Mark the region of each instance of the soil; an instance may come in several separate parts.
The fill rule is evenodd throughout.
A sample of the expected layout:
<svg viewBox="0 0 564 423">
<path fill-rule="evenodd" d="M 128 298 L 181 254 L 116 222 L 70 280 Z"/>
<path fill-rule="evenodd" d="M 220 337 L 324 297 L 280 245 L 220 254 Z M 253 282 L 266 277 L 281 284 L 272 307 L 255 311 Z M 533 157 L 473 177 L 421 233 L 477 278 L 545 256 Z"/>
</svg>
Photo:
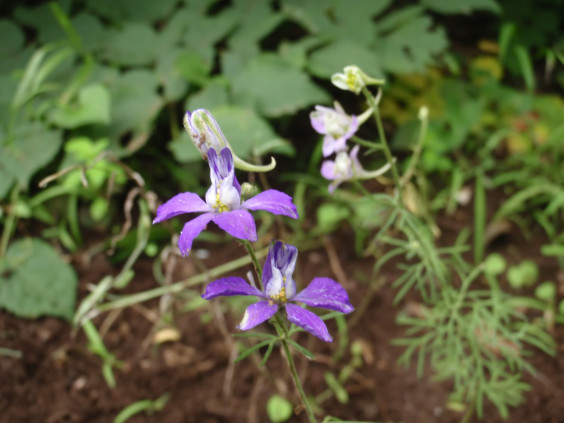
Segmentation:
<svg viewBox="0 0 564 423">
<path fill-rule="evenodd" d="M 133 402 L 169 394 L 170 398 L 162 410 L 151 415 L 141 413 L 129 418 L 128 422 L 260 423 L 269 421 L 265 409 L 266 401 L 277 392 L 299 405 L 299 400 L 279 351 L 273 353 L 265 368 L 261 369 L 256 359 L 248 358 L 233 365 L 235 327 L 241 316 L 240 309 L 222 313 L 220 309 L 229 310 L 221 300 L 214 301 L 211 306 L 188 312 L 181 310 L 187 299 L 165 297 L 121 310 L 106 313 L 94 319 L 110 352 L 123 362 L 123 366 L 115 371 L 117 385 L 113 390 L 107 386 L 101 371 L 102 361 L 88 350 L 86 338 L 81 331 L 75 334 L 68 322 L 48 317 L 26 321 L 0 311 L 0 347 L 21 351 L 21 357 L 0 356 L 0 422 L 13 423 L 112 422 L 118 413 Z M 403 349 L 391 345 L 390 340 L 404 336 L 404 329 L 395 323 L 395 316 L 412 298 L 395 307 L 392 303 L 394 292 L 389 284 L 397 276 L 389 265 L 384 276 L 388 283 L 375 294 L 367 311 L 349 333 L 349 340 L 362 342 L 364 363 L 345 385 L 350 397 L 348 404 L 341 404 L 333 397 L 322 404 L 324 415 L 332 415 L 347 420 L 394 422 L 460 422 L 464 415 L 446 407 L 450 386 L 448 382 L 434 382 L 427 376 L 420 379 L 415 375 L 415 366 L 405 369 L 396 363 Z M 564 422 L 564 327 L 557 326 L 555 334 L 558 344 L 558 354 L 552 358 L 538 351 L 530 360 L 538 370 L 538 375 L 525 374 L 525 379 L 532 387 L 523 404 L 511 410 L 509 422 L 546 423 Z M 296 272 L 298 284 L 303 286 L 318 274 L 333 277 L 345 284 L 354 305 L 358 305 L 367 293 L 367 286 L 355 277 L 362 271 L 369 271 L 372 263 L 343 248 L 334 249 L 330 246 L 352 245 L 352 238 L 346 229 L 328 239 L 330 247 L 301 252 Z M 330 359 L 339 343 L 326 344 L 302 332 L 297 340 L 316 354 L 316 361 L 310 362 L 301 355 L 296 355 L 297 364 L 307 393 L 317 396 L 326 389 L 323 373 L 329 370 L 337 372 L 351 359 L 348 352 L 338 363 Z M 539 245 L 526 239 L 514 228 L 491 247 L 501 251 L 511 260 L 526 256 L 538 261 L 543 277 L 555 279 L 559 270 L 555 263 L 539 255 Z M 117 273 L 120 267 L 111 265 L 105 255 L 99 254 L 87 265 L 76 264 L 80 277 L 80 297 L 86 296 L 88 284 L 95 283 L 108 273 Z M 152 270 L 152 261 L 147 258 L 137 262 L 135 277 L 127 289 L 130 293 L 157 287 Z M 222 248 L 214 247 L 213 257 L 199 263 L 210 266 L 244 255 L 244 249 L 229 243 Z M 156 332 L 163 327 L 162 311 L 168 311 L 168 328 L 177 329 L 178 339 L 160 343 L 154 341 Z M 174 270 L 174 281 L 197 273 L 192 259 L 179 259 Z M 496 409 L 487 404 L 483 422 L 503 422 Z M 298 405 L 290 422 L 306 422 L 305 414 Z M 330 333 L 338 332 L 335 322 L 329 322 Z M 458 228 L 449 228 L 445 232 L 455 233 Z M 237 337 L 237 343 L 250 341 Z M 475 415 L 470 421 L 480 421 Z"/>
</svg>

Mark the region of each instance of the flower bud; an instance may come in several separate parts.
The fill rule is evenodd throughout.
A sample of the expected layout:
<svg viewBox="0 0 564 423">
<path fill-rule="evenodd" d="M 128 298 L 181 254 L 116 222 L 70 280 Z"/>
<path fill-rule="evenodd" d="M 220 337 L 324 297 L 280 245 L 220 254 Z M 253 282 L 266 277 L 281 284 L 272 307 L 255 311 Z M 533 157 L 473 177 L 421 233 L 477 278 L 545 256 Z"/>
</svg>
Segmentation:
<svg viewBox="0 0 564 423">
<path fill-rule="evenodd" d="M 207 160 L 207 154 L 210 149 L 216 150 L 216 152 L 220 152 L 223 147 L 230 147 L 218 124 L 211 114 L 206 109 L 198 109 L 194 111 L 186 113 L 183 122 L 185 128 L 190 136 L 192 141 L 201 154 L 203 158 Z"/>
<path fill-rule="evenodd" d="M 187 111 L 183 120 L 183 124 L 193 143 L 201 154 L 204 160 L 208 160 L 208 150 L 213 149 L 219 154 L 224 147 L 228 147 L 233 156 L 233 160 L 236 168 L 247 171 L 254 172 L 265 172 L 274 169 L 276 165 L 274 158 L 271 158 L 271 163 L 267 165 L 257 165 L 246 162 L 238 157 L 235 153 L 222 132 L 218 123 L 209 111 L 202 109 L 198 109 L 192 112 Z"/>
<path fill-rule="evenodd" d="M 361 92 L 362 88 L 368 85 L 383 85 L 386 81 L 383 79 L 379 79 L 373 78 L 364 73 L 358 66 L 352 65 L 344 67 L 344 73 L 335 73 L 331 78 L 331 83 L 341 89 L 351 91 L 357 94 Z"/>
</svg>

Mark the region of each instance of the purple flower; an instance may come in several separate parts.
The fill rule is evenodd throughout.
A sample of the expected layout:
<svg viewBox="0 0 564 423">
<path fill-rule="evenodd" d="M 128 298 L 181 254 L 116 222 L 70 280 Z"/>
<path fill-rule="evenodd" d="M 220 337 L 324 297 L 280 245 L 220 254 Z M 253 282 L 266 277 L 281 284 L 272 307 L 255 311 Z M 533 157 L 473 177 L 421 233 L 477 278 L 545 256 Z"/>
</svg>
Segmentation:
<svg viewBox="0 0 564 423">
<path fill-rule="evenodd" d="M 358 130 L 359 124 L 358 120 L 356 116 L 350 116 L 345 113 L 340 104 L 336 102 L 335 109 L 321 106 L 315 106 L 316 111 L 310 113 L 310 119 L 313 129 L 321 134 L 325 135 L 322 149 L 325 158 L 335 152 L 346 150 L 346 141 Z"/>
<path fill-rule="evenodd" d="M 228 277 L 216 280 L 208 285 L 202 297 L 208 300 L 220 296 L 248 295 L 257 297 L 261 300 L 248 307 L 242 320 L 238 326 L 239 330 L 248 330 L 271 318 L 278 311 L 281 306 L 285 308 L 288 320 L 326 342 L 332 342 L 332 338 L 323 320 L 313 313 L 293 303 L 297 301 L 313 307 L 318 307 L 350 314 L 353 310 L 346 292 L 342 286 L 332 279 L 321 277 L 315 277 L 304 290 L 296 294 L 296 285 L 292 277 L 297 257 L 297 247 L 277 241 L 271 247 L 266 259 L 262 275 L 263 291 L 251 286 L 243 279 L 239 277 Z"/>
<path fill-rule="evenodd" d="M 345 150 L 338 153 L 334 161 L 330 160 L 327 160 L 322 163 L 321 169 L 321 173 L 324 178 L 333 181 L 329 186 L 329 192 L 332 193 L 342 182 L 354 179 L 372 179 L 380 176 L 389 170 L 391 166 L 389 163 L 375 171 L 367 171 L 363 168 L 358 159 L 359 146 L 357 144 L 348 154 Z"/>
<path fill-rule="evenodd" d="M 154 224 L 184 213 L 203 213 L 186 223 L 180 235 L 178 243 L 181 254 L 189 255 L 194 238 L 212 221 L 229 234 L 237 238 L 253 241 L 257 240 L 255 222 L 248 210 L 264 210 L 274 214 L 279 214 L 298 219 L 297 209 L 289 195 L 276 190 L 267 190 L 241 203 L 241 187 L 235 176 L 233 158 L 229 148 L 223 148 L 219 156 L 213 148 L 208 151 L 208 160 L 210 167 L 211 186 L 206 193 L 204 202 L 197 194 L 188 192 L 176 195 L 158 208 Z"/>
</svg>

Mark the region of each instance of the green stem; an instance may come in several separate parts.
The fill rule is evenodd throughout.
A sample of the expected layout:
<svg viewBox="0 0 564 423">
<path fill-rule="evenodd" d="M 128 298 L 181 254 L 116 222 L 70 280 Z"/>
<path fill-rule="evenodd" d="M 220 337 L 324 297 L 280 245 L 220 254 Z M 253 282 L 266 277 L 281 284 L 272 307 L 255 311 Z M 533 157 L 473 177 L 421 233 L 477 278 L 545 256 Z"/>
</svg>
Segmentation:
<svg viewBox="0 0 564 423">
<path fill-rule="evenodd" d="M 160 287 L 123 297 L 118 298 L 96 306 L 97 312 L 102 312 L 110 310 L 129 306 L 146 301 L 168 294 L 178 294 L 187 288 L 207 281 L 228 272 L 239 268 L 249 264 L 251 261 L 247 255 L 216 267 L 207 272 L 198 274 L 185 280 L 174 283 L 170 285 Z M 265 256 L 268 251 L 268 247 L 255 254 L 259 257 Z"/>
<path fill-rule="evenodd" d="M 258 286 L 261 291 L 263 290 L 262 283 L 262 268 L 255 253 L 251 243 L 247 240 L 240 240 L 240 241 L 245 247 L 252 261 L 256 271 L 258 278 Z"/>
<path fill-rule="evenodd" d="M 392 172 L 393 179 L 395 184 L 400 202 L 403 204 L 402 197 L 402 188 L 398 170 L 390 150 L 384 130 L 379 110 L 374 98 L 367 88 L 364 85 L 362 89 L 364 95 L 373 111 L 383 152 L 388 163 L 390 163 Z"/>
<path fill-rule="evenodd" d="M 16 211 L 15 213 L 16 206 L 16 202 L 18 198 L 19 192 L 19 188 L 17 184 L 16 184 L 12 191 L 10 202 L 10 206 L 8 210 L 8 214 L 2 234 L 2 237 L 0 243 L 0 257 L 3 257 L 7 250 L 9 240 L 15 224 L 16 220 Z"/>
<path fill-rule="evenodd" d="M 281 341 L 283 348 L 284 348 L 286 360 L 296 387 L 300 395 L 301 400 L 304 407 L 310 423 L 317 423 L 317 420 L 314 414 L 306 394 L 301 383 L 295 364 L 293 360 L 289 346 L 287 341 L 289 334 L 287 329 L 278 312 L 277 314 L 276 312 L 274 325 L 279 335 L 283 337 Z"/>
</svg>

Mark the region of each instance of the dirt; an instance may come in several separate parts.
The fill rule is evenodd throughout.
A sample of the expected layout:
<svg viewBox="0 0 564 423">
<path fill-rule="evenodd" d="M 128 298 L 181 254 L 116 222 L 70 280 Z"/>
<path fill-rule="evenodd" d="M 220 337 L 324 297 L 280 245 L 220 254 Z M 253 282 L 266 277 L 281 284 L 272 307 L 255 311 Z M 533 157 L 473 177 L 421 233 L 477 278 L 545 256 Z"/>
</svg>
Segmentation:
<svg viewBox="0 0 564 423">
<path fill-rule="evenodd" d="M 187 312 L 181 310 L 186 301 L 181 296 L 164 301 L 154 300 L 119 311 L 106 313 L 93 320 L 101 331 L 108 350 L 124 363 L 116 372 L 117 387 L 110 389 L 101 374 L 102 361 L 88 350 L 84 333 L 74 334 L 69 323 L 53 318 L 25 320 L 0 311 L 0 346 L 21 352 L 21 358 L 0 355 L 0 421 L 8 423 L 112 422 L 121 410 L 137 401 L 170 395 L 165 407 L 151 415 L 140 413 L 126 421 L 133 423 L 139 422 L 257 423 L 268 422 L 265 410 L 266 401 L 276 392 L 299 404 L 299 400 L 280 353 L 275 351 L 263 370 L 256 359 L 249 358 L 233 365 L 235 327 L 242 311 L 236 310 L 223 314 L 219 308 L 227 309 L 220 299 L 209 307 Z M 403 335 L 405 330 L 395 323 L 395 317 L 405 304 L 392 305 L 394 293 L 388 282 L 375 294 L 367 311 L 350 331 L 348 338 L 362 342 L 364 365 L 356 371 L 345 385 L 350 397 L 348 404 L 341 404 L 333 397 L 322 404 L 324 414 L 350 420 L 402 422 L 460 422 L 464 414 L 446 408 L 450 386 L 448 382 L 433 382 L 428 376 L 418 379 L 413 365 L 408 369 L 398 366 L 397 360 L 403 349 L 391 345 L 390 341 Z M 539 370 L 536 376 L 526 374 L 525 379 L 532 387 L 523 404 L 511 410 L 509 422 L 546 423 L 564 422 L 564 329 L 558 325 L 555 335 L 558 343 L 558 354 L 554 358 L 538 352 L 530 360 Z M 345 230 L 328 240 L 329 249 L 321 248 L 301 253 L 296 273 L 299 286 L 305 285 L 316 275 L 331 276 L 345 284 L 354 305 L 358 305 L 367 292 L 367 286 L 355 277 L 359 271 L 369 271 L 371 263 L 342 248 L 333 250 L 330 246 L 352 245 L 351 235 Z M 300 355 L 295 358 L 307 392 L 315 397 L 326 389 L 323 373 L 329 370 L 337 372 L 351 360 L 348 352 L 338 363 L 330 359 L 339 343 L 326 344 L 302 332 L 297 340 L 315 353 L 318 360 L 310 362 Z M 541 274 L 553 278 L 558 270 L 556 264 L 539 255 L 539 245 L 526 239 L 515 229 L 497 240 L 493 248 L 504 251 L 508 257 L 531 256 L 541 265 Z M 86 295 L 88 284 L 96 282 L 107 273 L 116 273 L 120 267 L 111 265 L 101 253 L 88 266 L 76 264 L 80 275 L 80 296 Z M 151 260 L 146 257 L 135 266 L 136 274 L 127 291 L 136 292 L 156 287 Z M 212 257 L 202 262 L 211 266 L 244 255 L 243 248 L 231 245 L 214 249 Z M 164 327 L 176 329 L 180 339 L 158 344 L 153 341 L 155 333 Z M 182 259 L 176 264 L 175 279 L 195 273 L 191 259 Z M 483 422 L 503 422 L 496 409 L 488 404 Z M 297 404 L 292 422 L 307 422 L 305 415 Z M 383 275 L 389 283 L 397 276 L 392 267 Z M 159 314 L 167 310 L 168 324 L 164 325 Z M 337 334 L 336 322 L 329 322 L 330 333 Z M 339 257 L 329 264 L 328 253 Z M 238 272 L 242 277 L 248 269 Z"/>
</svg>

